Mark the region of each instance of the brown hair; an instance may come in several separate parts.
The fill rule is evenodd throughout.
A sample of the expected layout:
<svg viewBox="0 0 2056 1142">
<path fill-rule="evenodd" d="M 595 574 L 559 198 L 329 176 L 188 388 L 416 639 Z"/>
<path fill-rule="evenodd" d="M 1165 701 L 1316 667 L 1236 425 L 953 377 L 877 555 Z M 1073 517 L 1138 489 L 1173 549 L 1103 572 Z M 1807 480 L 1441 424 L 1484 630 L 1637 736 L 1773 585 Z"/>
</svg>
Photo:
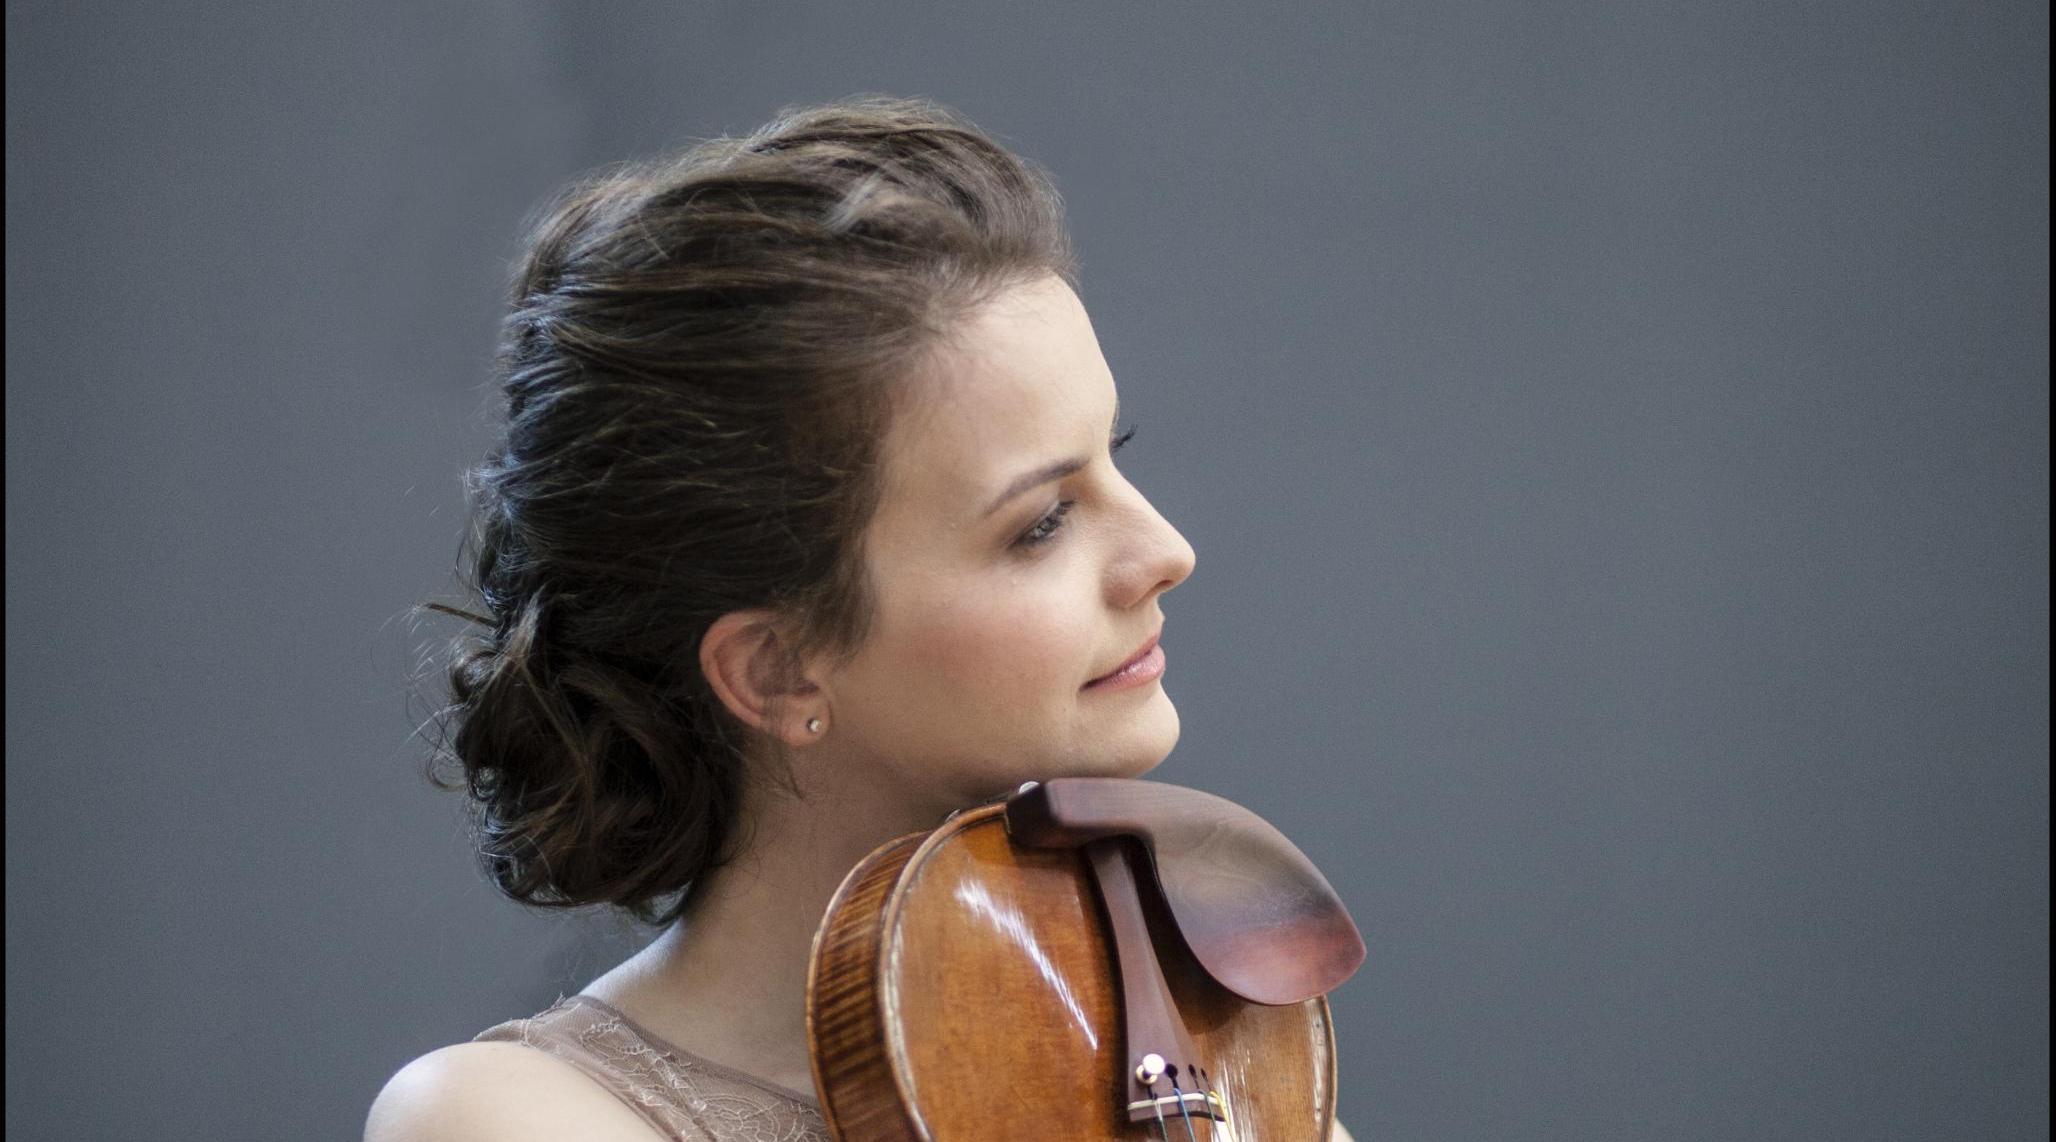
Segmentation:
<svg viewBox="0 0 2056 1142">
<path fill-rule="evenodd" d="M 672 159 L 619 165 L 569 186 L 546 209 L 517 268 L 498 364 L 507 413 L 504 439 L 465 479 L 474 514 L 459 571 L 479 613 L 429 603 L 485 627 L 452 643 L 430 779 L 443 789 L 469 788 L 481 863 L 501 892 L 542 907 L 614 904 L 647 924 L 665 924 L 688 911 L 706 874 L 734 857 L 746 767 L 762 743 L 710 691 L 697 652 L 709 625 L 726 612 L 769 606 L 796 624 L 790 654 L 853 655 L 866 635 L 872 607 L 860 540 L 880 497 L 879 446 L 911 376 L 965 315 L 1008 286 L 1052 272 L 1076 288 L 1077 270 L 1054 181 L 952 111 L 927 100 L 861 95 L 826 105 L 786 109 L 746 137 L 703 140 Z M 461 783 L 436 777 L 444 760 L 462 767 Z"/>
</svg>

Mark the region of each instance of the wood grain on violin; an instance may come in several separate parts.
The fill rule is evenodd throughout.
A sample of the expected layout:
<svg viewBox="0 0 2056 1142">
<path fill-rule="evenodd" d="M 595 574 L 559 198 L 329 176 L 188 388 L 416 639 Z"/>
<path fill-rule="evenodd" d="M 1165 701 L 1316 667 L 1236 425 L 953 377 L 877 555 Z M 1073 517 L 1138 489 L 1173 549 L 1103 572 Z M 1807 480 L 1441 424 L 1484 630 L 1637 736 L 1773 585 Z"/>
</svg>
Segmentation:
<svg viewBox="0 0 2056 1142">
<path fill-rule="evenodd" d="M 807 1014 L 815 1082 L 831 1132 L 844 1142 L 1151 1139 L 1316 1142 L 1330 1138 L 1335 1104 L 1335 1043 L 1326 994 L 1361 965 L 1363 941 L 1324 877 L 1281 834 L 1243 807 L 1195 790 L 1135 779 L 1067 778 L 1028 786 L 1005 801 L 961 812 L 933 831 L 900 837 L 869 854 L 842 882 L 817 933 L 810 967 Z"/>
</svg>

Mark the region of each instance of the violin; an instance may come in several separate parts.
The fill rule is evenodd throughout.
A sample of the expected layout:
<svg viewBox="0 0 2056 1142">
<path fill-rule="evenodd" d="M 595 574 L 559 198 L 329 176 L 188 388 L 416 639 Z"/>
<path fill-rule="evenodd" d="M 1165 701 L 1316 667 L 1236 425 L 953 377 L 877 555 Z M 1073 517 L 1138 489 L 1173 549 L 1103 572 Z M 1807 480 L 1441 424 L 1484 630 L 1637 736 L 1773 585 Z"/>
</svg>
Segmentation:
<svg viewBox="0 0 2056 1142">
<path fill-rule="evenodd" d="M 953 814 L 938 828 L 889 840 L 853 867 L 829 902 L 810 954 L 806 1011 L 812 1074 L 830 1132 L 840 1142 L 982 1142 L 989 1139 L 1327 1142 L 1335 1116 L 1335 1039 L 1326 994 L 1352 975 L 1366 956 L 1362 937 L 1326 879 L 1279 831 L 1243 806 L 1198 790 L 1135 778 L 1061 778 L 1026 784 L 1005 798 Z"/>
</svg>

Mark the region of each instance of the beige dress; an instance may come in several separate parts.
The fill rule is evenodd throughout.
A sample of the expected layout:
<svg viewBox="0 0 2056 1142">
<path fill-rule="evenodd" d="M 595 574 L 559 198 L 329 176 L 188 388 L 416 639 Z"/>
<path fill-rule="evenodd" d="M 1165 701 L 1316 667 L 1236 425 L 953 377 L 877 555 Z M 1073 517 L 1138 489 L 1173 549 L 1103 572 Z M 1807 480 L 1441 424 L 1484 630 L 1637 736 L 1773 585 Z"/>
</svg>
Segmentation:
<svg viewBox="0 0 2056 1142">
<path fill-rule="evenodd" d="M 544 1050 L 577 1066 L 628 1105 L 666 1138 L 685 1142 L 830 1142 L 817 1100 L 812 1096 L 761 1080 L 692 1054 L 651 1034 L 617 1009 L 590 995 L 565 996 L 539 1014 L 498 1024 L 474 1036 L 475 1041 L 514 1041 Z"/>
</svg>

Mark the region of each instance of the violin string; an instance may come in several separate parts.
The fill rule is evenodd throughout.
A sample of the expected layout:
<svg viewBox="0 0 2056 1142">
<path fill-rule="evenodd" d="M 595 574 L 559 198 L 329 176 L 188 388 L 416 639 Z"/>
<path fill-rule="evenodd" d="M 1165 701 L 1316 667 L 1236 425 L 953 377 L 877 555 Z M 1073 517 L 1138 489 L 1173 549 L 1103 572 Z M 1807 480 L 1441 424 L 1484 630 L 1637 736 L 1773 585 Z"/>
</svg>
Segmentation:
<svg viewBox="0 0 2056 1142">
<path fill-rule="evenodd" d="M 1177 1069 L 1175 1065 L 1169 1070 L 1173 1091 L 1177 1098 L 1179 1109 L 1179 1115 L 1184 1124 L 1190 1142 L 1198 1142 L 1191 1123 L 1190 1112 L 1186 1104 L 1184 1094 L 1178 1083 L 1176 1075 Z"/>
<path fill-rule="evenodd" d="M 1203 1101 L 1200 1108 L 1207 1116 L 1207 1138 L 1220 1138 L 1222 1125 L 1213 1119 L 1213 1076 L 1202 1066 L 1194 1069 L 1199 1073 L 1199 1096 Z M 1229 1134 L 1229 1142 L 1234 1141 L 1234 1134 Z"/>
<path fill-rule="evenodd" d="M 1151 1082 L 1148 1092 L 1156 1118 L 1158 1136 L 1165 1142 L 1170 1142 L 1167 1126 L 1164 1119 L 1162 1107 L 1155 1090 L 1155 1081 Z"/>
</svg>

